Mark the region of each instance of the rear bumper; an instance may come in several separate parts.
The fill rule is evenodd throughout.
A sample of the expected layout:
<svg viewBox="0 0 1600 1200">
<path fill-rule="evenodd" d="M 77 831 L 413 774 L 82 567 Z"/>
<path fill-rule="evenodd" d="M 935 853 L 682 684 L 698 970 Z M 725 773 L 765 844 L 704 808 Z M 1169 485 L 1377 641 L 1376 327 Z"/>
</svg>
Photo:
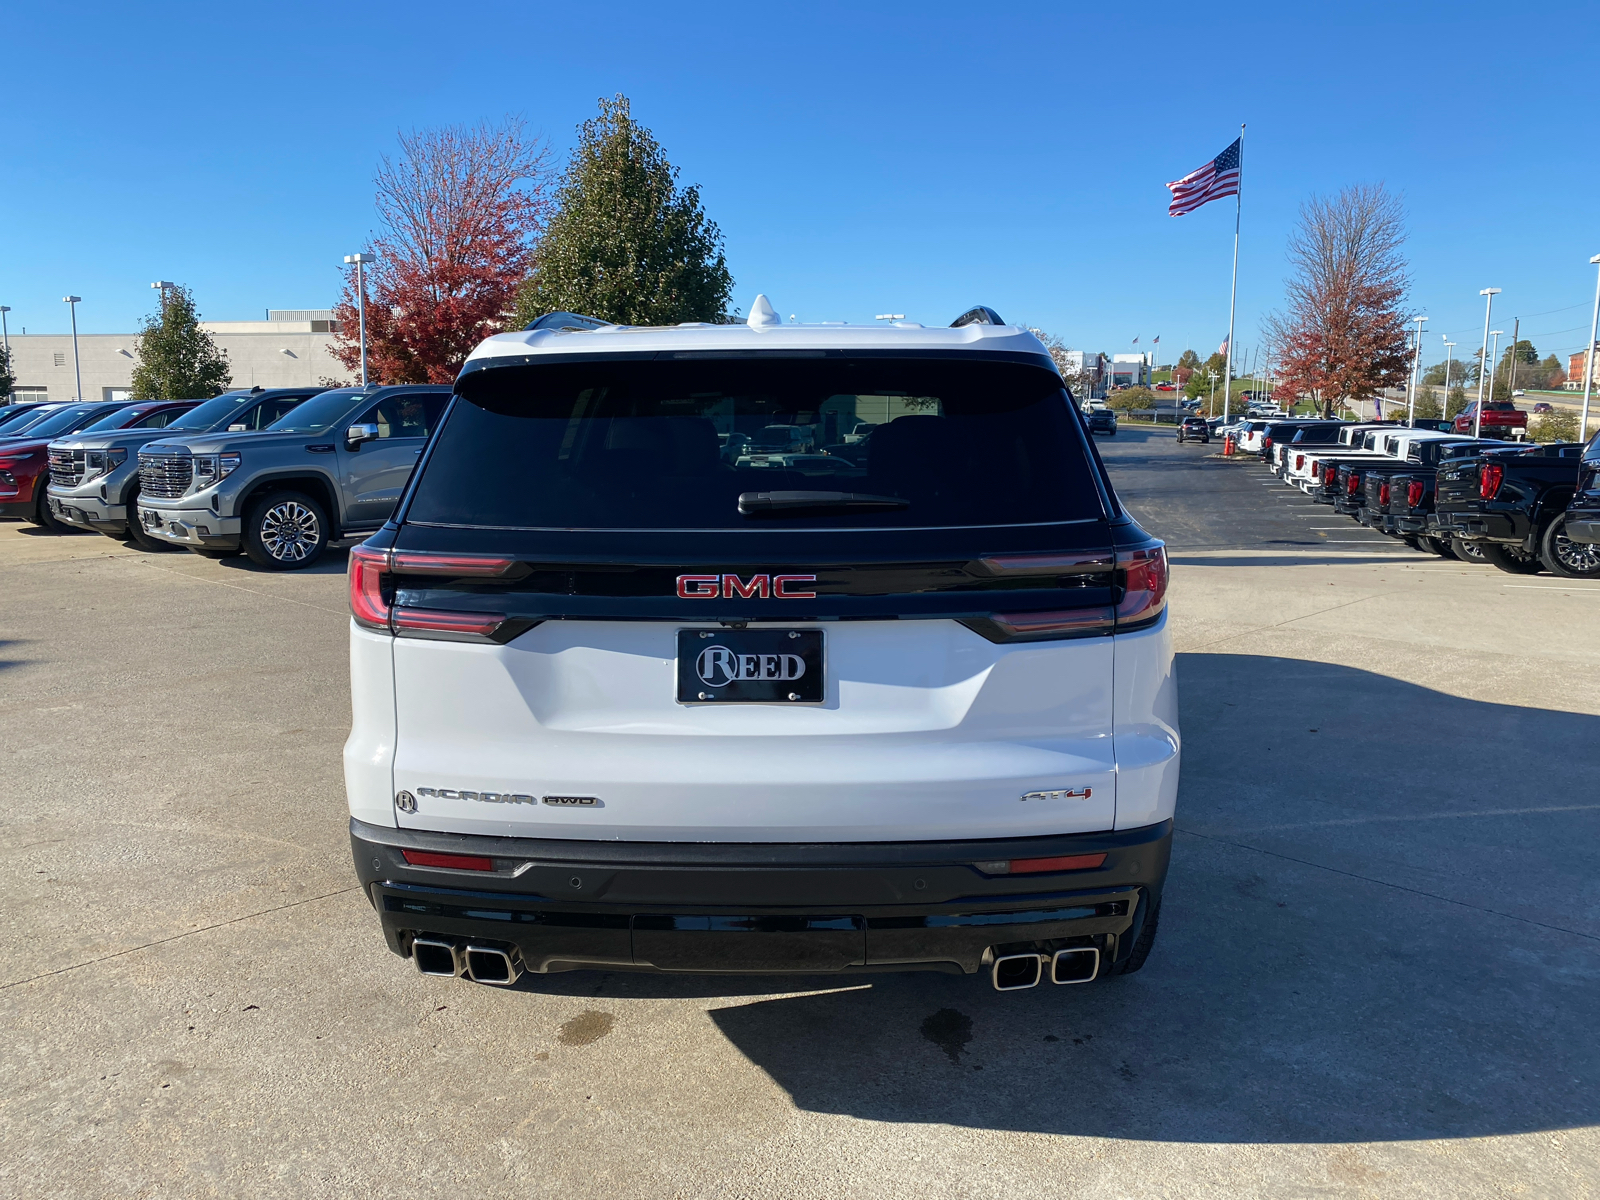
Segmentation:
<svg viewBox="0 0 1600 1200">
<path fill-rule="evenodd" d="M 380 827 L 353 820 L 349 826 L 357 875 L 372 901 L 391 951 L 408 958 L 416 935 L 517 948 L 526 968 L 539 973 L 588 968 L 678 972 L 778 973 L 921 969 L 974 973 L 999 954 L 1095 945 L 1111 963 L 1125 959 L 1165 881 L 1173 822 L 1122 831 L 1037 838 L 951 842 L 800 844 L 598 842 L 443 834 Z M 1105 853 L 1098 868 L 1033 874 L 993 874 L 977 869 L 978 862 Z M 404 850 L 479 856 L 493 860 L 493 872 L 415 866 L 404 860 Z"/>
</svg>

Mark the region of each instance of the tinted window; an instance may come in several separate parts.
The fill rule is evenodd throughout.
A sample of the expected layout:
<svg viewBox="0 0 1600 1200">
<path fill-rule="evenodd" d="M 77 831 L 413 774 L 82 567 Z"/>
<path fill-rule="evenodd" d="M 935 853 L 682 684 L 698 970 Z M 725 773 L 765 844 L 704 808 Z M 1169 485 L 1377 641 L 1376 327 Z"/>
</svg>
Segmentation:
<svg viewBox="0 0 1600 1200">
<path fill-rule="evenodd" d="M 45 437 L 79 431 L 84 428 L 95 415 L 104 412 L 102 405 L 69 405 L 52 413 L 25 430 L 31 436 Z M 114 414 L 118 411 L 113 409 L 110 413 Z"/>
<path fill-rule="evenodd" d="M 270 427 L 304 402 L 302 397 L 283 397 L 266 400 L 233 417 L 227 425 L 227 431 L 259 431 Z"/>
<path fill-rule="evenodd" d="M 376 424 L 380 439 L 395 438 L 425 438 L 434 426 L 450 397 L 444 393 L 404 393 L 385 397 L 352 424 Z"/>
<path fill-rule="evenodd" d="M 740 516 L 741 494 L 778 491 L 845 493 L 889 499 L 878 509 L 792 511 L 779 519 L 786 528 L 976 526 L 1083 519 L 1102 516 L 1091 466 L 1059 376 L 1036 367 L 984 361 L 766 359 L 597 362 L 489 369 L 469 375 L 434 444 L 406 518 L 414 522 L 529 528 L 658 528 L 747 529 L 774 518 Z"/>
<path fill-rule="evenodd" d="M 290 412 L 272 423 L 268 428 L 277 431 L 308 433 L 319 433 L 327 431 L 338 421 L 344 418 L 361 393 L 359 388 L 328 390 L 298 405 Z"/>
<path fill-rule="evenodd" d="M 35 407 L 21 410 L 13 414 L 0 424 L 0 435 L 9 436 L 20 432 L 44 419 L 52 412 L 61 410 L 54 408 L 39 408 Z"/>
<path fill-rule="evenodd" d="M 174 419 L 181 415 L 186 410 L 170 409 L 156 411 L 126 427 L 142 429 L 167 428 Z"/>
<path fill-rule="evenodd" d="M 244 393 L 225 393 L 179 415 L 166 427 L 173 431 L 207 431 L 230 414 L 244 399 Z"/>
</svg>

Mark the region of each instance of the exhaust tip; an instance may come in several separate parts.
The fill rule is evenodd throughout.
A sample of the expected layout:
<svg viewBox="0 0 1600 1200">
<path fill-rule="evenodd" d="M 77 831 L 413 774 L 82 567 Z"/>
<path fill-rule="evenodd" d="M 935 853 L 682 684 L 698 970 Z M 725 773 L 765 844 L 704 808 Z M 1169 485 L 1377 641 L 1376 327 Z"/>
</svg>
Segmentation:
<svg viewBox="0 0 1600 1200">
<path fill-rule="evenodd" d="M 995 989 L 1001 991 L 1023 990 L 1037 986 L 1041 982 L 1043 958 L 1036 953 L 1008 955 L 996 958 L 993 967 L 992 978 Z"/>
<path fill-rule="evenodd" d="M 420 973 L 429 976 L 451 978 L 459 976 L 465 968 L 458 948 L 451 942 L 436 938 L 416 937 L 412 944 L 412 956 Z"/>
<path fill-rule="evenodd" d="M 466 973 L 474 982 L 498 986 L 512 986 L 518 979 L 522 971 L 520 953 L 515 946 L 508 949 L 493 947 L 470 945 L 465 948 Z"/>
<path fill-rule="evenodd" d="M 1054 984 L 1063 985 L 1086 983 L 1096 979 L 1100 962 L 1100 951 L 1098 947 L 1076 947 L 1057 951 L 1051 958 L 1051 979 Z"/>
</svg>

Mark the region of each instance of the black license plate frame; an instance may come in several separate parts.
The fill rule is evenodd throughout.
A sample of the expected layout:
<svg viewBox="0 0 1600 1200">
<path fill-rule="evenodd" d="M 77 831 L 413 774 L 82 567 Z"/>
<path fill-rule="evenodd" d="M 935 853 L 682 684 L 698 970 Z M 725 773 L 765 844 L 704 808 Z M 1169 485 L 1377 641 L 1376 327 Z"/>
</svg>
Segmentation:
<svg viewBox="0 0 1600 1200">
<path fill-rule="evenodd" d="M 677 701 L 682 704 L 752 703 L 789 705 L 820 704 L 825 700 L 825 643 L 822 629 L 761 628 L 757 629 L 678 629 L 676 671 Z"/>
</svg>

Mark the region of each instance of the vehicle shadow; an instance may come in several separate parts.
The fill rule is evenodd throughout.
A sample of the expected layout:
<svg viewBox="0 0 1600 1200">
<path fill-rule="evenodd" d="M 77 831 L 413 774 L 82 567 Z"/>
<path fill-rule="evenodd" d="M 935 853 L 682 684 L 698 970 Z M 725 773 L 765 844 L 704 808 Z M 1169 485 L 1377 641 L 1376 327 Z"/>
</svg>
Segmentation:
<svg viewBox="0 0 1600 1200">
<path fill-rule="evenodd" d="M 343 575 L 348 573 L 349 546 L 330 545 L 312 566 L 291 571 L 277 571 L 259 566 L 242 553 L 218 560 L 219 564 L 228 569 L 258 574 L 279 576 L 290 575 Z"/>
<path fill-rule="evenodd" d="M 1588 789 L 1550 790 L 1555 773 L 1532 766 L 1560 763 L 1563 779 L 1593 779 L 1600 762 L 1600 717 L 1466 700 L 1350 667 L 1246 655 L 1180 655 L 1187 760 L 1172 867 L 1156 949 L 1143 973 L 1091 984 L 998 994 L 983 980 L 935 975 L 715 980 L 586 974 L 523 983 L 572 995 L 709 997 L 716 1027 L 806 1110 L 876 1120 L 1182 1142 L 1332 1142 L 1467 1137 L 1586 1126 L 1600 1120 L 1600 1043 L 1586 1032 L 1600 1023 L 1600 892 L 1592 847 L 1600 837 L 1600 803 Z"/>
</svg>

